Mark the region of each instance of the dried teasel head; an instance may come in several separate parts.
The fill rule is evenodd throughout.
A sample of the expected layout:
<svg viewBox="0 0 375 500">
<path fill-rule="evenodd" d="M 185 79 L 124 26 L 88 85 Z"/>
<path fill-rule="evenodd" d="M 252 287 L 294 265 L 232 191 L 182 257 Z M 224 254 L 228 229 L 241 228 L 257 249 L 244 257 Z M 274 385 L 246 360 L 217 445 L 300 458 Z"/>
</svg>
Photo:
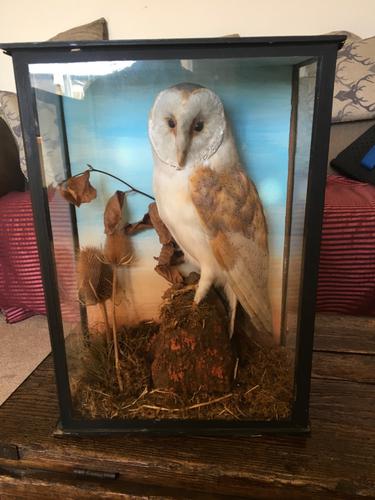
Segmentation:
<svg viewBox="0 0 375 500">
<path fill-rule="evenodd" d="M 126 266 L 130 265 L 133 259 L 133 251 L 131 242 L 129 237 L 122 231 L 119 231 L 112 234 L 107 235 L 104 248 L 104 258 L 106 262 L 114 266 Z"/>
<path fill-rule="evenodd" d="M 80 301 L 87 305 L 94 305 L 111 297 L 112 291 L 112 282 L 113 276 L 111 266 L 105 262 L 105 258 L 102 251 L 95 247 L 85 247 L 80 250 L 78 258 L 77 271 L 78 269 L 78 279 L 79 295 Z"/>
</svg>

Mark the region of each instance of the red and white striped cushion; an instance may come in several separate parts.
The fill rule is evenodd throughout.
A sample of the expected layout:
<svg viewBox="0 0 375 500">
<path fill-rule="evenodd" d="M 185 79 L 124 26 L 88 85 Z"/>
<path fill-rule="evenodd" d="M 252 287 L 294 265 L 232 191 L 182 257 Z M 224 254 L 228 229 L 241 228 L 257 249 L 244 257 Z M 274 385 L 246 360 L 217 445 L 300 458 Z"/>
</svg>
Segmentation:
<svg viewBox="0 0 375 500">
<path fill-rule="evenodd" d="M 339 176 L 329 176 L 327 183 L 322 237 L 317 304 L 318 311 L 368 315 L 375 315 L 375 186 L 355 181 Z M 36 314 L 45 314 L 44 297 L 29 193 L 14 193 L 0 197 L 0 307 L 9 322 L 16 322 Z M 79 317 L 76 285 L 74 255 L 71 239 L 71 229 L 68 204 L 57 194 L 51 201 L 50 206 L 55 244 L 55 255 L 60 287 L 61 305 L 64 319 L 74 321 Z"/>
<path fill-rule="evenodd" d="M 21 307 L 6 307 L 2 309 L 2 311 L 5 317 L 7 323 L 16 323 L 29 318 L 30 317 L 34 316 L 36 313 L 32 311 L 29 311 Z"/>
<path fill-rule="evenodd" d="M 30 197 L 29 193 L 13 192 L 0 198 L 0 306 L 9 322 L 15 322 L 35 314 L 46 314 L 44 296 L 32 213 Z"/>
<path fill-rule="evenodd" d="M 5 315 L 8 322 L 16 322 L 27 318 L 35 314 L 45 314 L 46 312 L 34 224 L 30 197 L 30 193 L 12 192 L 0 198 L 0 308 Z M 55 253 L 55 261 L 58 275 L 60 298 L 63 318 L 68 321 L 76 321 L 79 316 L 79 307 L 77 299 L 74 251 L 71 237 L 72 233 L 68 203 L 57 193 L 51 193 L 50 200 L 50 210 L 53 223 L 53 233 Z"/>
<path fill-rule="evenodd" d="M 334 175 L 330 175 L 327 182 L 321 248 L 317 305 L 318 311 L 366 315 L 375 315 L 375 186 Z"/>
</svg>

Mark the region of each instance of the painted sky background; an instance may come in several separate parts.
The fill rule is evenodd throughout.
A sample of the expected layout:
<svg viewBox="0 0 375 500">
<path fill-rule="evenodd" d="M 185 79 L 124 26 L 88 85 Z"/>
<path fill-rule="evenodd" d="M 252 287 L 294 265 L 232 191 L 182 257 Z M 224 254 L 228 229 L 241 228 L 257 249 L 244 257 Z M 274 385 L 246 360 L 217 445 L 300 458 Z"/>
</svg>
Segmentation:
<svg viewBox="0 0 375 500">
<path fill-rule="evenodd" d="M 268 223 L 271 253 L 280 255 L 284 242 L 286 190 L 287 186 L 289 130 L 291 106 L 291 86 L 292 64 L 262 64 L 253 59 L 211 59 L 188 61 L 137 61 L 124 70 L 91 79 L 83 100 L 65 98 L 64 108 L 72 172 L 77 173 L 85 169 L 87 163 L 115 174 L 142 190 L 152 194 L 152 157 L 148 134 L 148 115 L 157 94 L 168 86 L 185 81 L 198 83 L 211 89 L 220 96 L 233 130 L 244 167 L 256 185 L 265 208 Z M 93 173 L 93 182 L 100 185 L 100 196 L 96 203 L 81 207 L 78 212 L 78 221 L 84 239 L 89 227 L 102 225 L 102 204 L 117 189 L 124 189 L 116 182 Z M 128 204 L 130 220 L 140 220 L 147 209 L 148 200 L 138 195 L 130 195 Z"/>
</svg>

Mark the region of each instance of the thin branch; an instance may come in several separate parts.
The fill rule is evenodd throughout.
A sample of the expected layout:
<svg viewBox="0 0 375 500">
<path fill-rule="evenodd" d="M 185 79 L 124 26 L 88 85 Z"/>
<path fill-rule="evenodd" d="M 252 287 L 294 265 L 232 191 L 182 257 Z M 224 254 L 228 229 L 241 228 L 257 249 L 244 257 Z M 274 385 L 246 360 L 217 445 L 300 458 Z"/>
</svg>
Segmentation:
<svg viewBox="0 0 375 500">
<path fill-rule="evenodd" d="M 185 410 L 189 410 L 206 406 L 219 402 L 231 397 L 234 394 L 230 393 L 223 396 L 200 403 L 195 404 L 185 408 Z"/>
<path fill-rule="evenodd" d="M 87 164 L 88 167 L 90 171 L 95 172 L 101 173 L 103 174 L 111 177 L 122 183 L 128 187 L 133 191 L 142 195 L 145 196 L 150 199 L 155 200 L 155 198 L 148 194 L 140 190 L 139 190 L 125 181 L 116 176 L 105 171 L 100 170 L 93 167 L 89 164 Z"/>
<path fill-rule="evenodd" d="M 130 192 L 135 192 L 144 196 L 152 200 L 156 199 L 152 196 L 136 188 L 120 178 L 108 172 L 94 168 L 89 164 L 87 164 L 88 168 L 90 172 L 95 172 L 103 174 L 115 179 L 130 188 Z M 72 178 L 77 177 L 83 174 L 85 172 L 81 172 L 79 173 L 74 175 L 69 178 Z M 65 179 L 59 183 L 60 185 L 67 181 L 69 179 Z"/>
<path fill-rule="evenodd" d="M 259 384 L 258 384 L 254 386 L 248 390 L 244 393 L 245 396 L 250 393 L 254 390 L 258 388 L 259 386 Z"/>
</svg>

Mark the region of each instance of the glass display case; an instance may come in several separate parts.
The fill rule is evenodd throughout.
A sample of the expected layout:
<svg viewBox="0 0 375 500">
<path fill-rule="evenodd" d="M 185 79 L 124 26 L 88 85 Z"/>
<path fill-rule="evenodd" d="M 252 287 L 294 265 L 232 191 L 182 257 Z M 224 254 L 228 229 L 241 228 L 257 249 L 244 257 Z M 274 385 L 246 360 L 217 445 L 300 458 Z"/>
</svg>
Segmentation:
<svg viewBox="0 0 375 500">
<path fill-rule="evenodd" d="M 187 40 L 12 44 L 2 46 L 13 58 L 51 336 L 61 414 L 60 433 L 148 432 L 213 434 L 220 433 L 307 432 L 316 286 L 336 52 L 345 38 L 341 36 L 310 37 L 193 39 Z"/>
</svg>

